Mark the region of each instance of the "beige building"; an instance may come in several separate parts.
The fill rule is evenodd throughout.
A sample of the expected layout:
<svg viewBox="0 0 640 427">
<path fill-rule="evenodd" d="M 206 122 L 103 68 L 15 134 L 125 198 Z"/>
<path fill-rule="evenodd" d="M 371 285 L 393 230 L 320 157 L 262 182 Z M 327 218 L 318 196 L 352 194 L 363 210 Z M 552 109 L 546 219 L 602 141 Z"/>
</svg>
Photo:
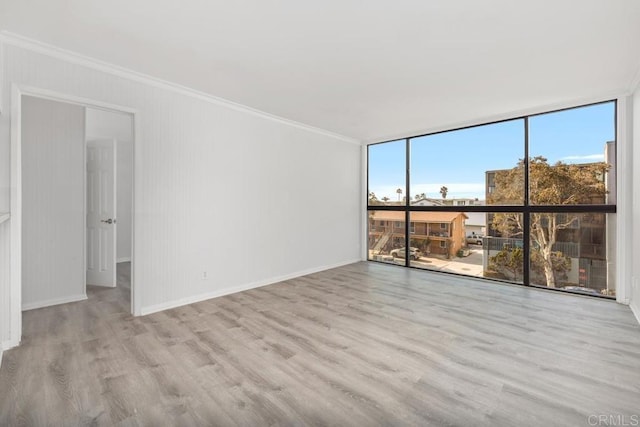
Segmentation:
<svg viewBox="0 0 640 427">
<path fill-rule="evenodd" d="M 468 218 L 466 214 L 458 212 L 411 212 L 409 228 L 411 241 L 410 246 L 419 248 L 425 255 L 437 255 L 447 257 L 455 256 L 456 252 L 465 246 L 465 220 Z M 387 253 L 394 248 L 405 247 L 405 212 L 385 211 L 370 211 L 369 216 L 369 248 L 376 254 Z"/>
</svg>

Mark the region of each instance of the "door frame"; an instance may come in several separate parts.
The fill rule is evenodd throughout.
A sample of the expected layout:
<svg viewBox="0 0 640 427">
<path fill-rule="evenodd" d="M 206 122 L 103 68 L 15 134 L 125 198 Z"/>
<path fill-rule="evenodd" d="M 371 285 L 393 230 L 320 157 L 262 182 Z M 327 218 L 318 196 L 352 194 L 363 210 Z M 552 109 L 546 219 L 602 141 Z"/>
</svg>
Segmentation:
<svg viewBox="0 0 640 427">
<path fill-rule="evenodd" d="M 10 180 L 11 184 L 10 192 L 11 208 L 10 233 L 10 325 L 10 340 L 5 350 L 19 345 L 22 334 L 22 192 L 22 134 L 21 130 L 22 122 L 22 95 L 77 105 L 87 108 L 100 109 L 118 113 L 130 114 L 133 120 L 132 131 L 133 157 L 131 227 L 132 225 L 131 254 L 131 313 L 135 316 L 141 316 L 139 291 L 135 285 L 135 240 L 136 218 L 135 212 L 136 192 L 136 151 L 137 143 L 140 139 L 140 114 L 138 110 L 132 108 L 29 86 L 20 85 L 13 83 L 11 89 L 11 126 L 10 130 L 11 138 Z M 84 223 L 84 269 L 86 272 L 86 217 Z M 83 197 L 86 201 L 86 183 L 85 181 Z M 86 141 L 83 149 L 86 153 Z"/>
</svg>

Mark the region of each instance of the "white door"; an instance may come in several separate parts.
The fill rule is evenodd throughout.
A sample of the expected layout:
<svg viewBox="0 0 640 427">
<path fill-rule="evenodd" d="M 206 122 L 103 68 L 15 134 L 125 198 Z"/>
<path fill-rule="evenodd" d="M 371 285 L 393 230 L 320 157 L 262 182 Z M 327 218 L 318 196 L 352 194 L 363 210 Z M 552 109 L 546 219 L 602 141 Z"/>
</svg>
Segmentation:
<svg viewBox="0 0 640 427">
<path fill-rule="evenodd" d="M 85 138 L 85 109 L 81 106 L 27 96 L 22 96 L 21 146 L 22 188 L 22 303 L 24 309 L 54 305 L 58 303 L 82 299 L 85 293 L 85 196 L 84 192 L 85 164 L 84 152 Z M 0 289 L 5 285 L 0 279 Z M 4 163 L 0 170 L 5 171 Z M 3 309 L 0 313 L 4 317 Z"/>
<path fill-rule="evenodd" d="M 93 285 L 116 287 L 116 193 L 115 178 L 116 144 L 114 140 L 96 140 L 87 142 L 87 273 L 86 284 Z"/>
</svg>

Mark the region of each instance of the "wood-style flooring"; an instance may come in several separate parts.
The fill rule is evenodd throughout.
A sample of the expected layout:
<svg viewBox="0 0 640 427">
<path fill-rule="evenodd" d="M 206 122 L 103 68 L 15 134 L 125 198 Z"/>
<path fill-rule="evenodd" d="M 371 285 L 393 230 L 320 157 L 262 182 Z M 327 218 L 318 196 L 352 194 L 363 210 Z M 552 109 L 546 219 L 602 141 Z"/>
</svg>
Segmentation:
<svg viewBox="0 0 640 427">
<path fill-rule="evenodd" d="M 256 289 L 137 318 L 129 315 L 129 289 L 123 286 L 114 289 L 90 287 L 89 300 L 24 312 L 23 345 L 5 353 L 0 373 L 0 426 L 78 425 L 165 426 L 215 425 L 458 426 L 587 426 L 600 415 L 629 421 L 640 415 L 640 327 L 627 307 L 612 302 L 370 263 L 358 263 Z"/>
</svg>

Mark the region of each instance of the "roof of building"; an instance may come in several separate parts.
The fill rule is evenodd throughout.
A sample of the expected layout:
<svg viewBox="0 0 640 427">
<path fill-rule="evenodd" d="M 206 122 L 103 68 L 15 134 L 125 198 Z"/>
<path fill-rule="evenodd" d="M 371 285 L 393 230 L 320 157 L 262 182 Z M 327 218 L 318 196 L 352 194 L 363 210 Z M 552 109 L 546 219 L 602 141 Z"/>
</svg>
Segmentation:
<svg viewBox="0 0 640 427">
<path fill-rule="evenodd" d="M 450 222 L 457 218 L 459 215 L 463 215 L 466 220 L 467 215 L 461 212 L 411 212 L 411 221 L 414 222 L 442 223 L 446 222 Z M 371 211 L 373 214 L 373 220 L 405 221 L 405 213 L 397 211 Z"/>
<path fill-rule="evenodd" d="M 444 204 L 442 200 L 430 198 L 421 198 L 423 199 L 416 200 L 411 202 L 412 205 L 417 206 L 444 206 Z"/>
</svg>

